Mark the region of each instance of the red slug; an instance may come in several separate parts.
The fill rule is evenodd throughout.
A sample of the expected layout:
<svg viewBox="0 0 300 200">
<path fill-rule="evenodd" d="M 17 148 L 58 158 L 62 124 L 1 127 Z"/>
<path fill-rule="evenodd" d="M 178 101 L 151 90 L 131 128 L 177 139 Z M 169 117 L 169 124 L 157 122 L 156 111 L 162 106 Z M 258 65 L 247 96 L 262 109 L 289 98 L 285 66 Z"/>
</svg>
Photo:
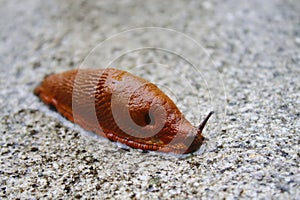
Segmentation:
<svg viewBox="0 0 300 200">
<path fill-rule="evenodd" d="M 193 152 L 199 149 L 204 139 L 201 132 L 212 113 L 211 111 L 208 115 L 198 127 L 193 127 L 189 121 L 183 116 L 177 107 L 170 98 L 166 95 L 155 85 L 148 81 L 124 71 L 112 68 L 106 69 L 92 69 L 72 70 L 57 74 L 47 76 L 41 84 L 35 88 L 34 92 L 44 102 L 55 107 L 57 111 L 71 121 L 76 123 L 85 129 L 96 133 L 112 141 L 116 141 L 127 145 L 131 147 L 146 150 L 169 152 L 180 154 Z"/>
</svg>

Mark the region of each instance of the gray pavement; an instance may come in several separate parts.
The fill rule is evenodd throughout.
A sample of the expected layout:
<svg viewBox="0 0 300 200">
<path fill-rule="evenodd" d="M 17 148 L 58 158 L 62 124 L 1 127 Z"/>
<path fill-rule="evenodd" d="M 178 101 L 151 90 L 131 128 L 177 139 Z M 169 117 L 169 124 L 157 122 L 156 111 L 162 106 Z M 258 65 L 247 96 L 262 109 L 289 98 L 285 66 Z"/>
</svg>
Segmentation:
<svg viewBox="0 0 300 200">
<path fill-rule="evenodd" d="M 127 0 L 116 3 L 109 1 L 45 1 L 31 0 L 27 1 L 1 0 L 0 5 L 0 157 L 0 199 L 7 199 L 66 199 L 83 198 L 150 199 L 299 199 L 300 195 L 300 15 L 300 2 L 295 0 L 237 1 L 131 1 Z M 34 96 L 32 91 L 46 75 L 79 67 L 83 60 L 96 45 L 113 35 L 132 28 L 150 26 L 169 28 L 185 34 L 199 43 L 211 57 L 213 64 L 201 48 L 195 51 L 188 42 L 167 36 L 165 29 L 160 36 L 128 34 L 125 39 L 111 41 L 110 48 L 100 47 L 96 66 L 112 55 L 117 55 L 120 48 L 147 45 L 154 41 L 173 50 L 183 48 L 192 61 L 196 61 L 200 72 L 194 72 L 188 63 L 172 54 L 153 50 L 136 52 L 116 61 L 114 65 L 130 69 L 141 64 L 164 62 L 173 67 L 175 75 L 168 75 L 161 66 L 134 69 L 133 73 L 166 87 L 166 92 L 171 90 L 177 105 L 192 123 L 197 124 L 212 108 L 216 113 L 203 132 L 207 140 L 197 153 L 185 157 L 151 152 L 147 153 L 125 147 L 88 133 L 51 110 Z M 189 88 L 185 88 L 185 80 L 191 80 Z"/>
</svg>

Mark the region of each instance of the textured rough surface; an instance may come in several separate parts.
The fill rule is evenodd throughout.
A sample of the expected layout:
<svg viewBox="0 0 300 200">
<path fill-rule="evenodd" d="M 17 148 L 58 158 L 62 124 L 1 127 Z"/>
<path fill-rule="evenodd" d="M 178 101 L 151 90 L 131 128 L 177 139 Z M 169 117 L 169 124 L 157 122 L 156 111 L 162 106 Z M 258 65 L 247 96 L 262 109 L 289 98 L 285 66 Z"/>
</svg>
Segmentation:
<svg viewBox="0 0 300 200">
<path fill-rule="evenodd" d="M 18 198 L 90 198 L 94 197 L 128 199 L 168 199 L 172 198 L 233 199 L 249 198 L 264 199 L 297 199 L 300 195 L 300 79 L 300 2 L 295 0 L 237 1 L 233 0 L 223 1 L 123 1 L 117 4 L 110 1 L 52 1 L 27 0 L 29 1 L 0 0 L 0 7 L 0 135 L 0 198 Z M 224 102 L 219 107 L 224 109 L 224 120 L 220 120 L 220 108 L 203 132 L 208 139 L 197 154 L 180 158 L 169 155 L 154 153 L 144 153 L 137 150 L 128 149 L 86 133 L 48 108 L 33 95 L 33 89 L 46 75 L 77 68 L 95 45 L 115 34 L 132 27 L 156 26 L 170 28 L 186 34 L 197 41 L 207 50 L 215 64 L 213 68 L 202 70 L 202 75 L 206 78 L 207 88 L 215 100 L 209 101 L 210 96 L 200 89 L 201 109 L 197 109 L 193 106 L 199 104 L 187 92 L 194 93 L 177 82 L 185 75 L 191 75 L 190 80 L 202 80 L 182 61 L 177 63 L 172 55 L 154 51 L 144 51 L 134 52 L 121 61 L 122 65 L 130 67 L 147 62 L 152 63 L 163 60 L 181 70 L 178 76 L 167 76 L 161 67 L 160 72 L 148 70 L 138 70 L 137 74 L 149 80 L 156 79 L 164 81 L 163 85 L 174 89 L 179 107 L 191 122 L 198 123 L 198 116 L 204 117 L 210 109 L 205 107 L 205 102 Z M 155 37 L 157 42 L 177 49 L 176 39 L 169 37 Z M 119 47 L 113 49 L 103 48 L 101 56 L 118 55 Z M 132 45 L 132 39 L 140 38 L 133 34 L 131 39 L 115 43 L 123 46 Z M 217 79 L 218 75 L 222 76 L 226 95 L 221 92 Z M 147 46 L 148 41 L 152 40 L 151 35 L 144 34 L 145 38 L 140 42 Z M 196 88 L 201 88 L 202 81 L 191 81 L 197 83 Z M 200 51 L 190 51 L 189 55 L 197 55 Z M 205 59 L 198 59 L 205 66 Z"/>
</svg>

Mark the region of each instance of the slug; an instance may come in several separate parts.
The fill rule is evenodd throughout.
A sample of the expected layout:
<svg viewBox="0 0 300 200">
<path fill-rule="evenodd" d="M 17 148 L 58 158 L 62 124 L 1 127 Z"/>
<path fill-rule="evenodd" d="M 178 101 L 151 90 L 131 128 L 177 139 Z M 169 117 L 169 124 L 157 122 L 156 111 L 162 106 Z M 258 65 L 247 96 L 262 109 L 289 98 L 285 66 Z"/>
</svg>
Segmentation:
<svg viewBox="0 0 300 200">
<path fill-rule="evenodd" d="M 86 69 L 72 70 L 57 74 L 54 74 L 46 77 L 41 84 L 34 89 L 34 94 L 38 96 L 43 102 L 54 107 L 57 111 L 69 120 L 78 124 L 85 129 L 96 133 L 113 141 L 119 142 L 131 147 L 146 150 L 168 152 L 179 154 L 184 154 L 191 153 L 199 149 L 204 140 L 202 133 L 203 128 L 213 112 L 210 112 L 198 127 L 194 127 L 181 113 L 173 101 L 154 84 L 142 78 L 136 76 L 128 72 L 112 68 L 104 69 Z"/>
</svg>

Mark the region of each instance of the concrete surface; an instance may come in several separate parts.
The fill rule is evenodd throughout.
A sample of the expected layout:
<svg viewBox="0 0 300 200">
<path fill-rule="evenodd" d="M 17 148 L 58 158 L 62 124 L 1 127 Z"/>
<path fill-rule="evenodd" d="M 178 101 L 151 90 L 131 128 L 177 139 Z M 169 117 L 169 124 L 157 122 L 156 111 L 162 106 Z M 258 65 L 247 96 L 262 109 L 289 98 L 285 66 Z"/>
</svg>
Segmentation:
<svg viewBox="0 0 300 200">
<path fill-rule="evenodd" d="M 300 4 L 298 0 L 234 1 L 124 1 L 117 3 L 110 1 L 42 1 L 34 0 L 30 1 L 0 0 L 0 7 L 0 84 L 0 128 L 1 132 L 0 149 L 0 199 L 77 198 L 155 199 L 254 199 L 299 199 L 300 195 L 300 16 Z M 177 102 L 185 115 L 195 124 L 212 108 L 218 111 L 204 131 L 207 141 L 197 153 L 184 157 L 127 149 L 101 138 L 91 136 L 50 109 L 41 102 L 32 93 L 34 87 L 39 84 L 45 75 L 78 67 L 86 56 L 98 43 L 115 34 L 130 28 L 152 26 L 169 28 L 186 34 L 201 44 L 215 61 L 213 67 L 201 70 L 207 83 L 207 90 L 212 95 L 210 100 L 207 92 L 200 90 L 200 86 L 190 86 L 199 90 L 200 108 L 195 109 L 196 101 L 184 93 L 191 90 L 176 85 L 176 80 L 182 76 L 172 78 L 156 71 L 138 71 L 139 75 L 154 80 L 161 76 L 168 88 L 177 88 L 176 94 Z M 125 59 L 123 65 L 133 66 L 141 63 L 165 60 L 169 64 L 191 76 L 197 80 L 199 74 L 191 72 L 187 64 L 181 61 L 175 62 L 170 54 L 165 56 L 156 51 L 132 54 Z M 162 37 L 157 39 L 162 44 L 174 49 L 178 48 L 175 38 Z M 106 57 L 115 54 L 117 50 L 102 48 L 100 55 Z M 131 45 L 131 40 L 118 43 L 121 47 Z M 202 67 L 208 63 L 204 56 L 199 62 Z M 201 52 L 190 51 L 189 55 L 200 55 Z M 150 38 L 143 40 L 144 44 L 154 38 Z M 131 39 L 138 38 L 133 34 Z"/>
</svg>

